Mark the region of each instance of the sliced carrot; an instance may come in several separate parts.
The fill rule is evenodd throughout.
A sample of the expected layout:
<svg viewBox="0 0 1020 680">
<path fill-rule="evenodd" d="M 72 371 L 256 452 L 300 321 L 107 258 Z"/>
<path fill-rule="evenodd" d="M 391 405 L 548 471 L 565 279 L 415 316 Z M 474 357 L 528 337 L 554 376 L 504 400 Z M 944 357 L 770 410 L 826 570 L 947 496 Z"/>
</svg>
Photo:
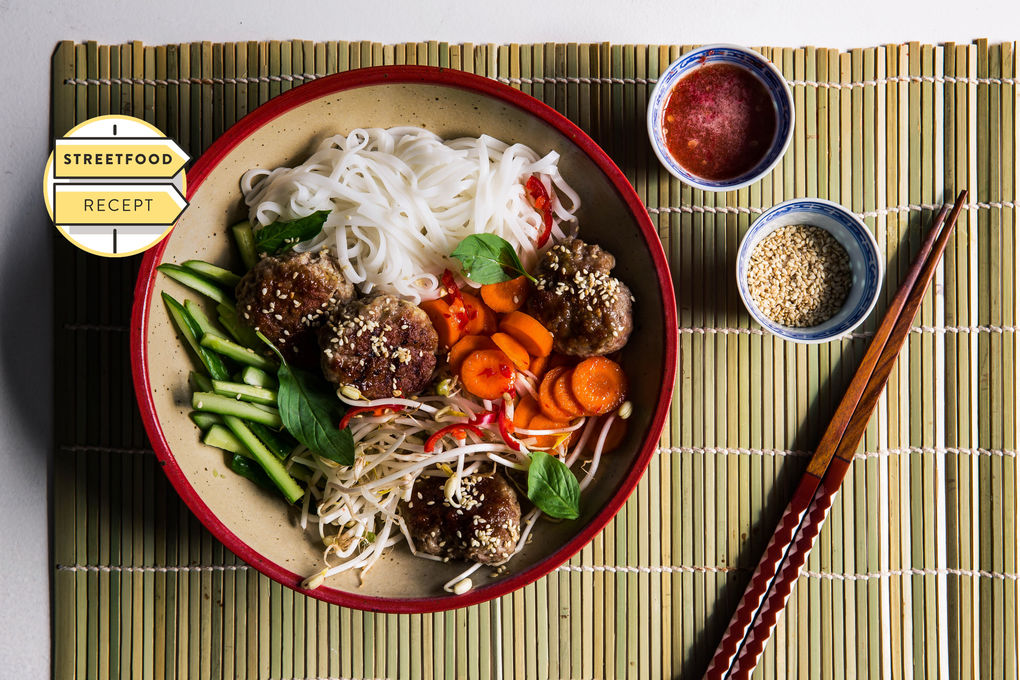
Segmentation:
<svg viewBox="0 0 1020 680">
<path fill-rule="evenodd" d="M 596 356 L 584 360 L 574 368 L 571 383 L 571 389 L 576 400 L 587 413 L 594 415 L 603 415 L 618 407 L 624 400 L 627 387 L 626 377 L 621 367 L 616 362 L 601 356 Z"/>
<path fill-rule="evenodd" d="M 603 453 L 610 452 L 616 449 L 623 440 L 626 434 L 628 421 L 618 417 L 614 421 L 609 430 L 603 446 Z M 595 427 L 595 431 L 585 444 L 584 451 L 585 455 L 593 455 L 598 436 L 604 423 L 600 421 Z"/>
<path fill-rule="evenodd" d="M 540 413 L 532 417 L 527 427 L 530 430 L 544 430 L 564 428 L 568 426 L 569 422 L 555 420 L 547 417 L 544 414 Z M 559 439 L 559 435 L 532 435 L 537 439 L 532 448 L 541 449 L 549 449 L 553 447 Z"/>
<path fill-rule="evenodd" d="M 466 390 L 479 398 L 492 400 L 500 398 L 503 393 L 508 391 L 514 383 L 516 376 L 512 363 L 504 353 L 497 349 L 486 349 L 472 352 L 463 360 L 460 370 L 460 376 Z"/>
<path fill-rule="evenodd" d="M 524 395 L 514 407 L 514 412 L 513 423 L 514 427 L 520 429 L 527 428 L 528 424 L 534 416 L 541 412 L 538 402 L 531 395 Z"/>
<path fill-rule="evenodd" d="M 492 334 L 497 328 L 495 313 L 490 309 L 477 297 L 469 293 L 462 292 L 461 294 L 468 319 L 463 332 L 469 334 Z"/>
<path fill-rule="evenodd" d="M 514 279 L 497 283 L 483 285 L 480 289 L 481 298 L 495 313 L 508 313 L 518 310 L 524 303 L 529 292 L 529 283 L 527 277 L 521 276 Z"/>
<path fill-rule="evenodd" d="M 553 344 L 553 335 L 538 321 L 532 317 L 520 311 L 515 311 L 506 315 L 500 323 L 500 329 L 513 337 L 533 356 L 546 356 L 551 353 Z"/>
<path fill-rule="evenodd" d="M 532 356 L 530 359 L 529 371 L 535 375 L 540 381 L 548 367 L 551 354 L 543 357 Z"/>
<path fill-rule="evenodd" d="M 571 414 L 562 409 L 556 401 L 554 394 L 554 387 L 557 379 L 568 370 L 566 367 L 557 367 L 549 370 L 543 378 L 539 386 L 539 403 L 542 413 L 547 417 L 553 420 L 562 422 L 571 420 Z"/>
<path fill-rule="evenodd" d="M 449 351 L 449 363 L 451 371 L 455 373 L 459 372 L 463 360 L 472 352 L 483 349 L 490 349 L 495 347 L 494 343 L 487 336 L 481 335 L 465 335 L 458 340 Z"/>
<path fill-rule="evenodd" d="M 450 311 L 449 305 L 443 299 L 437 299 L 422 302 L 419 306 L 425 311 L 437 333 L 440 346 L 450 348 L 458 341 L 462 334 L 460 326 Z"/>
<path fill-rule="evenodd" d="M 528 352 L 519 342 L 509 335 L 501 332 L 492 333 L 491 340 L 496 346 L 506 354 L 518 369 L 523 370 L 528 370 L 530 365 L 530 358 Z"/>
<path fill-rule="evenodd" d="M 553 383 L 552 390 L 552 394 L 557 406 L 572 417 L 580 417 L 586 415 L 584 408 L 577 402 L 573 395 L 571 387 L 572 375 L 572 369 L 565 369 Z"/>
</svg>

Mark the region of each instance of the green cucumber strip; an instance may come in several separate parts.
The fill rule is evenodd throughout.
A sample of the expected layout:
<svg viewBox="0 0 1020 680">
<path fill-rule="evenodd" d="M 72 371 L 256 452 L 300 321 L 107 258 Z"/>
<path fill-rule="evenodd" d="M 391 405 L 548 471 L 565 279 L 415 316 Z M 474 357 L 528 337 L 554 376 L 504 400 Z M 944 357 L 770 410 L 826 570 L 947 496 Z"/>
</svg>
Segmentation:
<svg viewBox="0 0 1020 680">
<path fill-rule="evenodd" d="M 198 304 L 191 300 L 185 300 L 184 305 L 186 309 L 201 331 L 203 337 L 207 334 L 215 335 L 221 337 L 226 337 L 220 329 L 216 328 Z"/>
<path fill-rule="evenodd" d="M 277 431 L 258 423 L 247 423 L 253 433 L 264 443 L 269 450 L 281 460 L 285 460 L 297 446 L 297 442 L 285 430 Z"/>
<path fill-rule="evenodd" d="M 269 372 L 276 372 L 276 365 L 268 359 L 245 347 L 224 338 L 213 335 L 204 335 L 200 341 L 201 346 L 244 364 L 256 367 Z"/>
<path fill-rule="evenodd" d="M 228 293 L 212 282 L 199 276 L 192 271 L 178 265 L 166 263 L 158 266 L 157 270 L 182 284 L 187 286 L 219 303 L 229 303 L 233 300 Z"/>
<path fill-rule="evenodd" d="M 184 267 L 220 285 L 233 289 L 241 279 L 240 276 L 228 270 L 201 260 L 188 260 L 183 263 Z"/>
<path fill-rule="evenodd" d="M 213 425 L 222 425 L 222 418 L 217 414 L 205 412 L 194 411 L 189 414 L 190 419 L 203 431 L 210 429 Z"/>
<path fill-rule="evenodd" d="M 277 393 L 275 391 L 243 383 L 215 380 L 212 383 L 214 392 L 225 396 L 238 398 L 244 401 L 264 404 L 274 406 L 277 404 Z"/>
<path fill-rule="evenodd" d="M 244 455 L 236 453 L 228 457 L 227 463 L 231 470 L 237 474 L 248 479 L 258 485 L 270 491 L 277 491 L 277 487 L 264 471 L 257 463 Z"/>
<path fill-rule="evenodd" d="M 251 349 L 260 350 L 264 349 L 264 344 L 258 337 L 256 333 L 241 320 L 235 308 L 232 306 L 220 303 L 217 307 L 221 322 L 226 327 L 235 335 L 235 339 L 242 345 Z"/>
<path fill-rule="evenodd" d="M 215 424 L 206 431 L 202 439 L 204 444 L 237 454 L 245 455 L 249 454 L 246 448 L 231 431 L 221 424 Z"/>
<path fill-rule="evenodd" d="M 189 386 L 193 392 L 209 392 L 213 391 L 212 382 L 208 377 L 195 371 L 190 371 L 188 380 Z"/>
<path fill-rule="evenodd" d="M 211 377 L 217 379 L 225 379 L 229 378 L 229 372 L 222 360 L 218 355 L 201 346 L 199 340 L 201 332 L 197 324 L 187 311 L 184 306 L 164 291 L 161 295 L 172 321 L 189 347 L 204 366 Z"/>
<path fill-rule="evenodd" d="M 278 389 L 278 382 L 274 376 L 257 368 L 250 366 L 246 366 L 242 371 L 240 377 L 241 381 L 249 385 L 271 389 Z"/>
<path fill-rule="evenodd" d="M 225 416 L 232 416 L 260 423 L 272 427 L 282 427 L 282 422 L 278 412 L 273 412 L 259 408 L 252 404 L 218 394 L 207 392 L 197 392 L 192 395 L 192 406 L 195 410 L 204 412 L 215 413 Z"/>
<path fill-rule="evenodd" d="M 243 262 L 246 269 L 249 270 L 253 268 L 258 260 L 256 250 L 253 231 L 250 223 L 246 220 L 234 225 L 231 229 Z"/>
<path fill-rule="evenodd" d="M 225 424 L 249 451 L 269 477 L 276 485 L 290 503 L 294 503 L 303 497 L 304 491 L 289 474 L 279 459 L 274 456 L 239 418 L 225 414 L 224 419 Z"/>
</svg>

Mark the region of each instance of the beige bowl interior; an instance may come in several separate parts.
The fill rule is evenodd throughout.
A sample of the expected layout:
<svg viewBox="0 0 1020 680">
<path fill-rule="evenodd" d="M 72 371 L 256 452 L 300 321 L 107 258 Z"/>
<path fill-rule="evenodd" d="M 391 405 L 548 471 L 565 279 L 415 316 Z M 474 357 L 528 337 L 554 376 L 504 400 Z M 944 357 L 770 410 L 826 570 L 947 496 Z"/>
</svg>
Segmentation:
<svg viewBox="0 0 1020 680">
<path fill-rule="evenodd" d="M 635 407 L 625 443 L 604 459 L 595 482 L 582 497 L 582 518 L 574 522 L 540 522 L 528 547 L 508 564 L 506 575 L 512 575 L 546 558 L 586 526 L 618 488 L 648 430 L 663 375 L 672 375 L 672 367 L 664 366 L 663 304 L 651 255 L 621 197 L 595 163 L 559 131 L 529 113 L 482 94 L 448 86 L 418 83 L 373 85 L 331 94 L 306 103 L 272 120 L 229 152 L 201 185 L 169 238 L 161 261 L 179 263 L 196 257 L 241 270 L 227 227 L 245 216 L 238 181 L 243 172 L 254 167 L 270 168 L 300 163 L 323 138 L 359 127 L 423 126 L 446 138 L 488 134 L 508 142 L 523 142 L 543 154 L 553 149 L 561 153 L 561 173 L 581 195 L 580 235 L 605 247 L 617 256 L 616 274 L 630 286 L 636 298 L 635 313 L 636 329 L 622 359 L 631 383 L 631 399 Z M 297 574 L 312 574 L 322 567 L 322 547 L 315 530 L 302 531 L 297 523 L 299 512 L 227 469 L 222 451 L 201 445 L 198 430 L 187 416 L 190 410 L 187 374 L 193 363 L 175 333 L 158 295 L 165 290 L 180 300 L 200 297 L 166 277 L 157 274 L 145 336 L 152 400 L 169 448 L 191 486 L 213 514 L 240 539 L 265 558 Z M 441 585 L 466 567 L 461 563 L 442 564 L 415 558 L 402 546 L 391 551 L 360 583 L 357 574 L 338 575 L 325 585 L 360 595 L 391 598 L 443 597 Z M 473 578 L 478 587 L 496 583 L 500 578 L 483 575 Z"/>
</svg>

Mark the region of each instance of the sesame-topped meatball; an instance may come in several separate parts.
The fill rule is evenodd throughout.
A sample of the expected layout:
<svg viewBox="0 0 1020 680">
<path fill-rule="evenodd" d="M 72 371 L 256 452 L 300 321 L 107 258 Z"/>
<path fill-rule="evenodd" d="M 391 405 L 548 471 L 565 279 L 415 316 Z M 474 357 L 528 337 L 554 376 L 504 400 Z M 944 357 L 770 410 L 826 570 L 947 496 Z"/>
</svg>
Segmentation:
<svg viewBox="0 0 1020 680">
<path fill-rule="evenodd" d="M 446 500 L 444 488 L 448 478 L 444 476 L 419 477 L 412 490 L 411 500 L 403 504 L 401 513 L 418 550 L 430 554 L 452 559 L 465 559 L 495 566 L 505 561 L 512 555 L 520 536 L 520 507 L 515 491 L 500 474 L 466 476 L 460 480 L 460 496 L 454 496 L 455 505 Z"/>
<path fill-rule="evenodd" d="M 318 253 L 299 253 L 291 252 L 278 256 L 263 257 L 241 280 L 236 287 L 237 305 L 239 320 L 250 328 L 264 334 L 290 362 L 307 367 L 314 366 L 319 358 L 315 330 L 335 307 L 353 298 L 354 289 L 341 272 L 339 262 L 329 253 L 323 251 Z"/>
<path fill-rule="evenodd" d="M 338 385 L 353 385 L 368 399 L 416 395 L 429 383 L 435 365 L 438 337 L 426 313 L 415 305 L 394 296 L 383 294 L 350 302 L 336 309 L 319 331 L 322 370 L 328 379 Z"/>
<path fill-rule="evenodd" d="M 615 257 L 596 245 L 588 244 L 578 239 L 569 239 L 548 250 L 540 264 L 537 275 L 538 282 L 527 303 L 527 311 L 544 325 L 554 336 L 554 349 L 561 353 L 583 357 L 609 354 L 622 348 L 626 343 L 633 328 L 631 303 L 633 298 L 628 286 L 608 274 L 615 265 Z"/>
</svg>

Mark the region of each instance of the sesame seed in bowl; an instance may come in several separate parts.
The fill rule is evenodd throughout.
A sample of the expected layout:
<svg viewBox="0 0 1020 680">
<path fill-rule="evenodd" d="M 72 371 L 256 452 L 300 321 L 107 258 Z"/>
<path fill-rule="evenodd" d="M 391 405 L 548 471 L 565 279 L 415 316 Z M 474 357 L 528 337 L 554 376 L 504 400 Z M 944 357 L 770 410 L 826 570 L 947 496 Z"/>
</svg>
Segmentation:
<svg viewBox="0 0 1020 680">
<path fill-rule="evenodd" d="M 849 333 L 866 319 L 877 301 L 882 279 L 881 258 L 876 241 L 868 228 L 854 215 L 837 204 L 821 199 L 796 199 L 779 204 L 766 211 L 752 224 L 740 245 L 737 260 L 738 291 L 751 316 L 766 330 L 784 339 L 802 343 L 825 342 Z"/>
</svg>

